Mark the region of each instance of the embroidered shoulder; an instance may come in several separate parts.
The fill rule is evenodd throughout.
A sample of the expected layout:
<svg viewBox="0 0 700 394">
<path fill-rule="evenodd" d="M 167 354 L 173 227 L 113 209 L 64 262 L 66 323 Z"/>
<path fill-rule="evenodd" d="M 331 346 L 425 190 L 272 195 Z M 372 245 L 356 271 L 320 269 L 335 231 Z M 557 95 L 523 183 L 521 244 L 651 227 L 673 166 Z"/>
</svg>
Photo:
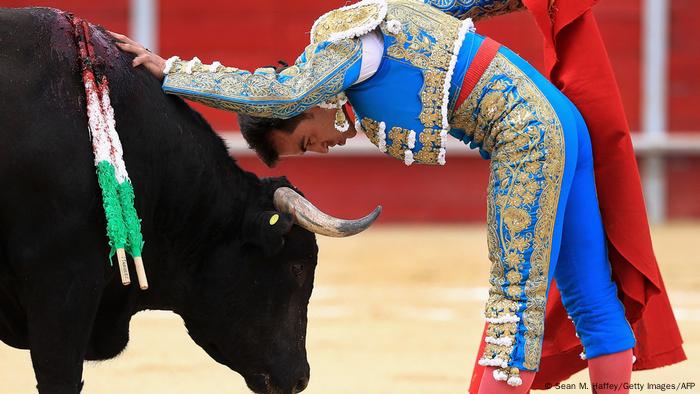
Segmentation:
<svg viewBox="0 0 700 394">
<path fill-rule="evenodd" d="M 311 31 L 311 42 L 312 44 L 324 41 L 336 41 L 347 38 L 354 38 L 368 33 L 377 27 L 386 18 L 387 6 L 386 0 L 363 0 L 358 3 L 333 10 L 321 16 L 314 24 Z"/>
</svg>

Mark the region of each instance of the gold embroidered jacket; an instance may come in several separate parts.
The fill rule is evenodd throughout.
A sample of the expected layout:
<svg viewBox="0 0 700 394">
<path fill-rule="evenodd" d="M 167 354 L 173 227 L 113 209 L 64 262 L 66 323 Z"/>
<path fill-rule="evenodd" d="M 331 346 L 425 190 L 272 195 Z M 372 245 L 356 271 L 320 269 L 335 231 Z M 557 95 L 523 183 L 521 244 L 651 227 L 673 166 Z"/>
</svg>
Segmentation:
<svg viewBox="0 0 700 394">
<path fill-rule="evenodd" d="M 448 123 L 450 107 L 457 90 L 453 88 L 455 69 L 463 76 L 464 58 L 458 59 L 464 38 L 474 29 L 470 20 L 461 21 L 420 0 L 364 0 L 355 4 L 330 11 L 319 18 L 312 27 L 310 44 L 293 66 L 279 73 L 268 67 L 251 72 L 218 64 L 204 65 L 196 58 L 188 62 L 173 58 L 168 60 L 163 88 L 168 93 L 176 94 L 214 107 L 260 117 L 289 118 L 298 115 L 312 106 L 323 104 L 345 91 L 359 119 L 358 125 L 381 150 L 407 163 L 445 164 L 445 137 L 450 127 Z M 384 36 L 385 51 L 379 71 L 367 81 L 354 85 L 359 76 L 362 53 L 361 36 L 379 28 Z"/>
<path fill-rule="evenodd" d="M 324 102 L 342 91 L 358 78 L 361 58 L 361 45 L 358 40 L 345 39 L 332 42 L 326 41 L 309 45 L 294 65 L 277 74 L 273 68 L 261 68 L 251 72 L 231 67 L 225 67 L 217 62 L 211 65 L 204 65 L 196 58 L 187 62 L 172 57 L 166 66 L 166 75 L 162 88 L 167 93 L 176 94 L 212 107 L 260 117 L 289 118 L 299 114 L 313 106 Z"/>
<path fill-rule="evenodd" d="M 525 8 L 521 0 L 422 0 L 427 4 L 431 5 L 453 16 L 461 19 L 470 18 L 474 20 L 478 20 L 486 17 L 490 17 L 507 13 Z"/>
</svg>

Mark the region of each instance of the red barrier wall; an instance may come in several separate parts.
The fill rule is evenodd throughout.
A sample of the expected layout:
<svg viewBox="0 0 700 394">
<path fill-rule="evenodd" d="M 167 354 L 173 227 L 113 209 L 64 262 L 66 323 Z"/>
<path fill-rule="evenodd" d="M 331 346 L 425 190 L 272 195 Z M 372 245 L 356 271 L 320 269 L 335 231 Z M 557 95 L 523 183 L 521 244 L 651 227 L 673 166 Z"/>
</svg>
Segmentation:
<svg viewBox="0 0 700 394">
<path fill-rule="evenodd" d="M 363 213 L 380 201 L 385 207 L 382 221 L 462 221 L 483 220 L 485 216 L 485 192 L 488 174 L 488 163 L 477 158 L 450 156 L 448 151 L 448 165 L 444 167 L 406 167 L 395 159 L 374 157 L 329 158 L 309 157 L 287 161 L 271 172 L 253 157 L 242 157 L 238 163 L 262 176 L 285 174 L 322 207 L 341 216 L 355 216 Z M 271 0 L 264 2 L 213 0 L 201 3 L 188 0 L 160 0 L 159 11 L 160 54 L 165 57 L 176 54 L 185 59 L 196 55 L 206 63 L 218 60 L 225 64 L 247 69 L 274 64 L 280 59 L 292 63 L 309 41 L 308 31 L 316 17 L 328 10 L 346 3 L 342 0 Z M 695 0 L 671 0 L 668 114 L 671 132 L 699 130 L 700 118 L 700 25 L 696 20 L 700 10 L 700 3 Z M 632 130 L 640 130 L 641 70 L 641 0 L 603 0 L 594 9 L 620 86 L 625 108 Z M 541 67 L 541 37 L 530 16 L 525 11 L 477 23 L 478 32 L 490 36 L 514 50 L 537 67 Z M 667 164 L 669 207 L 670 218 L 700 217 L 700 205 L 696 197 L 700 192 L 700 159 L 674 156 Z M 0 0 L 1 7 L 44 5 L 70 10 L 85 18 L 115 31 L 128 32 L 128 0 L 97 2 L 85 0 L 41 1 Z M 235 115 L 194 104 L 218 131 L 236 130 Z"/>
<path fill-rule="evenodd" d="M 71 12 L 81 17 L 94 23 L 106 26 L 112 30 L 119 31 L 126 31 L 128 28 L 129 0 L 94 1 L 82 0 L 61 0 L 57 1 L 45 0 L 36 0 L 32 1 L 22 0 L 0 0 L 0 7 L 52 7 Z"/>
</svg>

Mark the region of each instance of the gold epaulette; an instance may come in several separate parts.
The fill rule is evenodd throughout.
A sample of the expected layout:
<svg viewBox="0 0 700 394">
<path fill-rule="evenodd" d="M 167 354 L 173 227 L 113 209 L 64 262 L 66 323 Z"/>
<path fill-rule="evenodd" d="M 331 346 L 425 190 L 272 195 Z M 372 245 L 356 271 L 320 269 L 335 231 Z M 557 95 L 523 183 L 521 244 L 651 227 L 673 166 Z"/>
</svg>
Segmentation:
<svg viewBox="0 0 700 394">
<path fill-rule="evenodd" d="M 387 4 L 386 0 L 364 0 L 355 4 L 332 10 L 320 17 L 314 24 L 311 31 L 311 44 L 327 41 L 335 42 L 342 39 L 358 37 L 368 33 L 373 30 L 383 21 L 386 16 L 387 10 Z"/>
</svg>

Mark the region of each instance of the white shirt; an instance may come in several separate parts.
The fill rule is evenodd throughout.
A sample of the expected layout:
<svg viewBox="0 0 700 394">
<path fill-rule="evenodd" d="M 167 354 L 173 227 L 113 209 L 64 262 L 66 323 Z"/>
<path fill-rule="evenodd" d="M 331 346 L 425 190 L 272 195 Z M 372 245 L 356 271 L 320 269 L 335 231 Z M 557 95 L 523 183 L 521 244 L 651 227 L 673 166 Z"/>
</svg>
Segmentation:
<svg viewBox="0 0 700 394">
<path fill-rule="evenodd" d="M 379 29 L 376 29 L 371 32 L 360 37 L 362 44 L 362 51 L 361 68 L 359 78 L 354 84 L 360 83 L 368 79 L 376 73 L 380 65 L 382 59 L 384 48 L 384 38 Z"/>
</svg>

